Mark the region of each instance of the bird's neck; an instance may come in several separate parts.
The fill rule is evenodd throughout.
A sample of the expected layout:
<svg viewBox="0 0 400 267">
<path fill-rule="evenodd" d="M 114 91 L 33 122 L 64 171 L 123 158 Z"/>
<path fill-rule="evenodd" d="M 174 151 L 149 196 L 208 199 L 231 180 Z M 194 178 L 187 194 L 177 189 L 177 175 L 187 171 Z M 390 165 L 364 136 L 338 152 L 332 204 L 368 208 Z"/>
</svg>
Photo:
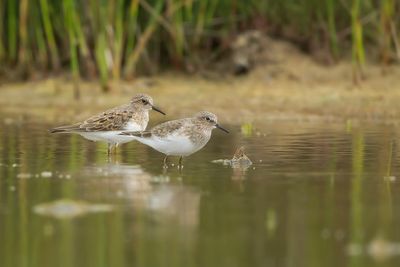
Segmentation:
<svg viewBox="0 0 400 267">
<path fill-rule="evenodd" d="M 212 129 L 211 129 L 202 125 L 196 125 L 194 133 L 192 133 L 191 138 L 190 136 L 192 142 L 204 145 L 205 144 L 209 141 L 210 137 L 211 137 Z"/>
<path fill-rule="evenodd" d="M 139 124 L 141 128 L 142 131 L 146 129 L 149 119 L 149 111 L 144 109 L 138 109 L 140 110 L 135 110 L 137 111 L 133 113 L 132 120 Z"/>
</svg>

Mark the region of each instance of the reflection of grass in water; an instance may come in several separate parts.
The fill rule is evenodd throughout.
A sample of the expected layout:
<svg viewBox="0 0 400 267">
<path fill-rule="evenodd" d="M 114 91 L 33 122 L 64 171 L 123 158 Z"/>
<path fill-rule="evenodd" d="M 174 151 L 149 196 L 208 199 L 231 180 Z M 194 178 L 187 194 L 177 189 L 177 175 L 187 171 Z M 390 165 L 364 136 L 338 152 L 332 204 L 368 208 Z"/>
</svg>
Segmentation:
<svg viewBox="0 0 400 267">
<path fill-rule="evenodd" d="M 104 162 L 107 156 L 107 151 L 108 147 L 107 143 L 103 142 L 95 142 L 95 146 L 96 152 L 95 151 L 96 158 L 96 162 L 99 163 Z"/>
<path fill-rule="evenodd" d="M 69 139 L 70 141 L 70 151 L 68 163 L 68 170 L 72 171 L 75 170 L 80 169 L 84 164 L 85 159 L 82 152 L 82 148 L 79 140 L 81 137 L 76 134 L 72 134 Z M 67 198 L 74 198 L 76 194 L 76 182 L 74 181 L 68 181 L 62 188 L 62 197 Z M 77 155 L 81 154 L 81 156 Z"/>
<path fill-rule="evenodd" d="M 7 163 L 9 166 L 13 166 L 13 164 L 20 164 L 20 160 L 17 161 L 18 157 L 19 141 L 20 136 L 17 134 L 8 134 L 7 138 L 3 139 L 5 143 L 3 147 L 5 149 L 7 159 Z M 7 199 L 8 203 L 14 203 L 15 210 L 22 208 L 21 205 L 23 201 L 16 203 L 14 193 L 15 195 L 15 190 L 11 190 L 10 191 L 11 187 L 16 188 L 18 184 L 15 180 L 13 181 L 13 177 L 16 177 L 18 170 L 20 166 L 15 167 L 7 167 L 7 183 L 4 183 L 5 188 L 4 188 L 7 193 Z M 6 223 L 8 229 L 11 229 L 15 223 L 15 217 L 13 216 L 7 216 Z M 9 244 L 15 244 L 13 240 L 15 240 L 15 235 L 14 237 L 10 231 L 6 231 L 5 236 L 6 234 L 6 240 L 8 239 Z M 21 229 L 22 224 L 17 226 Z M 19 217 L 20 213 L 14 216 Z M 13 259 L 9 259 L 11 263 Z M 20 224 L 22 220 L 23 221 L 21 217 Z M 11 248 L 12 250 L 12 246 L 8 246 Z M 19 194 L 20 196 L 24 194 Z M 5 186 L 8 185 L 8 188 Z M 11 264 L 11 266 L 15 264 Z"/>
<path fill-rule="evenodd" d="M 350 241 L 352 244 L 363 245 L 364 243 L 363 207 L 363 190 L 362 186 L 363 178 L 364 150 L 364 137 L 363 133 L 357 132 L 353 132 L 352 149 L 352 175 L 350 196 L 351 202 L 351 226 Z M 351 261 L 350 265 L 353 267 L 358 266 L 363 266 L 364 258 L 362 255 L 356 255 L 351 257 Z"/>
<path fill-rule="evenodd" d="M 241 133 L 246 137 L 250 137 L 252 135 L 253 131 L 253 124 L 251 123 L 245 123 L 241 125 Z"/>
<path fill-rule="evenodd" d="M 296 139 L 309 142 L 297 142 L 317 149 L 307 150 L 306 155 L 323 155 L 322 159 L 310 162 L 304 159 L 304 151 L 287 151 L 278 155 L 297 156 L 295 161 L 284 161 L 276 173 L 267 173 L 269 167 L 257 166 L 256 170 L 249 172 L 249 179 L 243 182 L 243 191 L 237 192 L 229 177 L 231 173 L 221 168 L 198 170 L 190 169 L 195 163 L 189 163 L 179 187 L 189 184 L 201 188 L 201 204 L 199 208 L 199 225 L 194 232 L 194 239 L 189 239 L 183 227 L 164 221 L 153 221 L 141 211 L 131 210 L 131 203 L 125 199 L 117 199 L 118 210 L 108 216 L 99 214 L 82 217 L 71 223 L 63 223 L 33 215 L 29 206 L 47 201 L 64 193 L 60 188 L 74 182 L 75 195 L 90 198 L 94 196 L 85 193 L 95 191 L 89 182 L 102 187 L 96 196 L 114 202 L 114 197 L 108 198 L 109 193 L 114 196 L 118 189 L 123 188 L 114 175 L 107 177 L 116 187 L 107 190 L 103 180 L 92 174 L 81 176 L 78 171 L 71 181 L 50 179 L 28 180 L 10 179 L 11 183 L 17 181 L 22 185 L 14 192 L 3 191 L 8 212 L 4 218 L 5 235 L 0 236 L 3 250 L 1 264 L 8 260 L 10 266 L 19 266 L 14 262 L 23 262 L 25 257 L 38 266 L 47 262 L 54 263 L 68 257 L 63 265 L 103 266 L 116 266 L 120 263 L 145 265 L 170 263 L 175 266 L 187 266 L 199 259 L 212 266 L 213 262 L 220 261 L 220 266 L 228 266 L 232 261 L 262 265 L 267 257 L 290 260 L 295 264 L 302 260 L 317 266 L 324 262 L 336 263 L 349 260 L 342 253 L 340 246 L 347 238 L 334 240 L 335 231 L 342 230 L 346 233 L 351 233 L 348 229 L 355 226 L 352 220 L 347 218 L 356 214 L 348 211 L 348 199 L 355 197 L 355 183 L 349 182 L 353 188 L 344 179 L 351 168 L 351 160 L 348 156 L 349 145 L 348 137 L 341 124 L 332 132 L 329 125 L 324 125 L 318 130 L 331 132 L 333 138 L 343 137 L 347 142 L 338 141 L 338 170 L 344 177 L 338 177 L 337 189 L 332 187 L 326 169 L 333 173 L 336 165 L 331 155 L 331 143 L 326 139 L 321 145 L 314 136 L 297 135 Z M 43 166 L 54 171 L 57 166 L 49 166 L 44 155 L 35 156 L 36 145 L 63 148 L 55 155 L 61 167 L 82 169 L 82 165 L 91 165 L 96 163 L 94 152 L 106 159 L 105 150 L 101 151 L 93 144 L 79 136 L 50 136 L 44 131 L 38 136 L 31 136 L 30 125 L 26 127 L 11 127 L 11 132 L 0 131 L 1 140 L 9 138 L 17 152 L 9 162 L 13 162 L 20 157 L 20 152 L 33 150 L 24 156 L 24 164 L 29 164 L 27 171 L 38 171 Z M 354 133 L 353 140 L 353 175 L 349 181 L 364 173 L 362 162 L 381 158 L 374 153 L 363 152 L 377 146 L 383 138 Z M 268 164 L 275 166 L 276 160 L 269 147 L 261 148 L 269 142 L 259 137 L 245 141 L 261 147 L 255 153 L 255 157 L 268 156 Z M 302 126 L 289 123 L 284 128 L 272 127 L 283 137 L 295 131 L 303 131 Z M 293 171 L 298 178 L 282 175 L 290 163 L 307 163 L 311 163 Z M 376 226 L 377 220 L 366 214 L 366 207 L 362 206 L 363 225 Z M 133 142 L 124 149 L 132 149 L 132 161 L 143 147 Z M 321 240 L 321 227 L 330 229 L 330 239 Z M 307 247 L 307 254 L 299 253 L 287 254 L 289 245 L 295 252 Z M 92 156 L 80 150 L 82 144 L 90 146 Z M 27 245 L 20 240 L 19 233 L 27 235 Z M 44 234 L 44 228 L 54 228 L 53 234 Z M 323 161 L 332 165 L 322 167 L 314 163 Z M 377 161 L 386 171 L 388 156 L 385 162 Z M 374 188 L 370 192 L 375 196 L 382 188 Z M 77 160 L 70 163 L 72 153 Z M 234 144 L 238 139 L 232 139 L 229 145 Z M 150 158 L 142 162 L 156 162 Z M 376 126 L 375 130 L 380 130 L 383 126 Z M 47 142 L 58 139 L 59 143 Z M 349 202 L 355 204 L 359 198 Z M 309 169 L 316 171 L 310 174 Z M 20 252 L 25 255 L 16 256 Z M 283 140 L 284 146 L 289 145 Z M 3 159 L 8 154 L 2 154 Z M 290 216 L 290 212 L 297 216 Z M 305 244 L 299 248 L 298 244 Z"/>
<path fill-rule="evenodd" d="M 392 165 L 393 149 L 395 144 L 392 139 L 389 144 L 387 163 L 387 168 L 386 172 L 385 177 L 383 177 L 384 181 L 384 185 L 382 188 L 380 199 L 381 199 L 381 204 L 380 227 L 378 234 L 381 237 L 385 238 L 390 238 L 392 233 L 389 232 L 393 217 L 392 197 L 391 190 L 391 184 L 392 182 L 390 178 L 392 174 Z"/>
<path fill-rule="evenodd" d="M 268 208 L 266 214 L 265 225 L 267 232 L 268 239 L 269 238 L 273 238 L 277 229 L 278 224 L 276 211 L 272 208 Z"/>
</svg>

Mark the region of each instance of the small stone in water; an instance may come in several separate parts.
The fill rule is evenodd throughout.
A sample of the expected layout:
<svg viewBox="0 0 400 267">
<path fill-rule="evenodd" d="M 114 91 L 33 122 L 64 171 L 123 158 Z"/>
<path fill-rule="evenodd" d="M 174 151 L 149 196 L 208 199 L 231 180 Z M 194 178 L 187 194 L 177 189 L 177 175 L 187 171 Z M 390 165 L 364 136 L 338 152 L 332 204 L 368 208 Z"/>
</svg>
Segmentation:
<svg viewBox="0 0 400 267">
<path fill-rule="evenodd" d="M 231 161 L 232 168 L 233 167 L 239 167 L 241 168 L 248 167 L 253 164 L 252 163 L 251 161 L 244 152 L 244 148 L 243 146 L 239 148 L 238 148 L 235 153 Z"/>
<path fill-rule="evenodd" d="M 225 159 L 213 160 L 212 163 L 221 163 L 224 165 L 229 165 L 233 168 L 238 168 L 245 169 L 249 167 L 252 163 L 251 161 L 244 152 L 244 148 L 243 146 L 239 148 L 238 148 L 235 153 L 232 159 Z"/>
</svg>

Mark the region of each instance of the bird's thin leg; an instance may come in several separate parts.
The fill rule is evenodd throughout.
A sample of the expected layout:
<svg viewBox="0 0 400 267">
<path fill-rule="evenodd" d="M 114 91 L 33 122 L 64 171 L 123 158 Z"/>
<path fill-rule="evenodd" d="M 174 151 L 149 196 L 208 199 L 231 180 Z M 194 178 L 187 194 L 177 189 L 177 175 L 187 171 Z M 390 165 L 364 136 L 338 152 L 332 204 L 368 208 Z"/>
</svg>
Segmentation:
<svg viewBox="0 0 400 267">
<path fill-rule="evenodd" d="M 166 155 L 163 161 L 164 165 L 163 166 L 164 168 L 168 168 L 167 161 L 168 155 Z"/>
<path fill-rule="evenodd" d="M 108 143 L 107 155 L 110 156 L 112 148 L 112 147 L 111 143 Z"/>
<path fill-rule="evenodd" d="M 162 173 L 165 177 L 166 176 L 168 172 L 168 167 L 163 166 Z"/>
<path fill-rule="evenodd" d="M 183 156 L 180 156 L 179 161 L 178 169 L 179 168 L 181 168 L 182 170 L 183 166 L 182 164 Z"/>
</svg>

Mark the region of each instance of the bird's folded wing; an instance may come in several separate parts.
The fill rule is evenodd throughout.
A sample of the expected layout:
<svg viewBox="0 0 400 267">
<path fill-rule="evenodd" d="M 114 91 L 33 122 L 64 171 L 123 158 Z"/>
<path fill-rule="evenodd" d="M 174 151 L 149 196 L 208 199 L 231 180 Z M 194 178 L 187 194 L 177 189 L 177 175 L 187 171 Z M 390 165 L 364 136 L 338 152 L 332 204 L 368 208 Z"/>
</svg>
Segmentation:
<svg viewBox="0 0 400 267">
<path fill-rule="evenodd" d="M 180 130 L 181 130 L 184 123 L 184 120 L 180 119 L 182 120 L 177 120 L 165 122 L 156 126 L 150 130 L 148 131 L 125 131 L 119 134 L 122 135 L 134 136 L 137 137 L 148 138 L 152 137 L 163 138 L 169 135 L 173 135 Z"/>
<path fill-rule="evenodd" d="M 109 131 L 122 130 L 126 124 L 133 116 L 133 111 L 129 110 L 124 106 L 121 106 L 101 113 L 90 118 L 81 123 L 65 126 L 58 127 L 51 130 L 52 133 L 61 132 L 86 132 Z"/>
<path fill-rule="evenodd" d="M 185 119 L 179 119 L 181 120 L 177 120 L 169 121 L 165 122 L 156 126 L 151 130 L 152 134 L 158 137 L 162 137 L 161 138 L 169 135 L 173 135 L 178 132 L 182 130 L 182 126 L 184 125 L 185 121 Z"/>
<path fill-rule="evenodd" d="M 79 127 L 81 123 L 77 123 L 77 124 L 70 125 L 57 127 L 58 128 L 49 129 L 50 133 L 67 133 L 74 132 L 78 131 L 75 129 L 79 129 Z"/>
</svg>

